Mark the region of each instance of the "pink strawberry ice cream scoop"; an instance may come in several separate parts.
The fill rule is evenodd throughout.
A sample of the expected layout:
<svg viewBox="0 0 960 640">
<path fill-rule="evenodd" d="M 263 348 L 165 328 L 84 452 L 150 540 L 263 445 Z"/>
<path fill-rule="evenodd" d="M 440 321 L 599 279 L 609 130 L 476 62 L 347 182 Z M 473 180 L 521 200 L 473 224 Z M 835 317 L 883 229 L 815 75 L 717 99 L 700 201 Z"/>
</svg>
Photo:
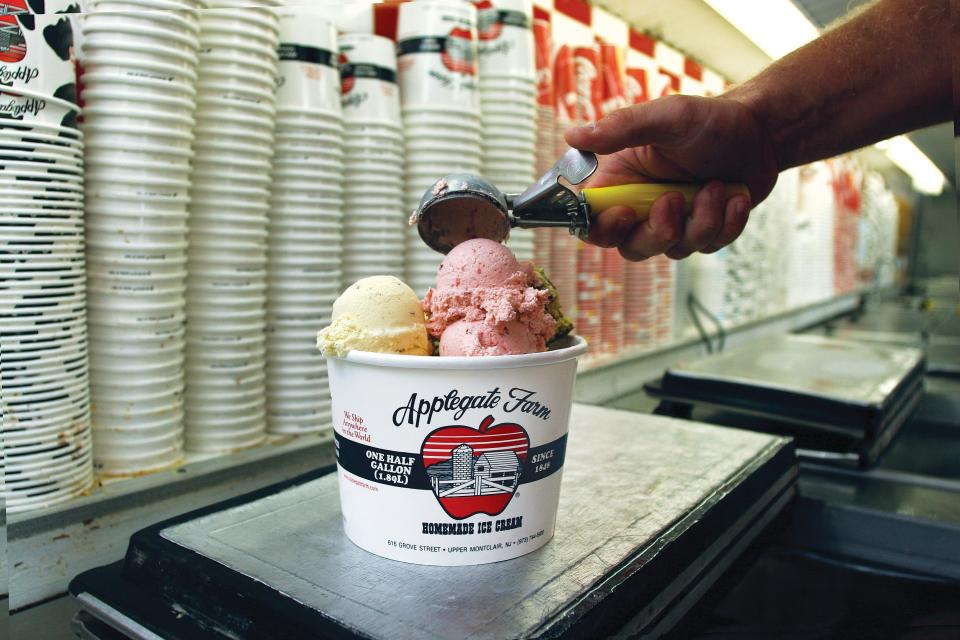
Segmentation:
<svg viewBox="0 0 960 640">
<path fill-rule="evenodd" d="M 441 336 L 439 352 L 441 356 L 489 356 L 519 354 L 543 351 L 545 348 L 541 339 L 520 322 L 516 321 L 491 325 L 482 321 L 459 320 L 448 327 Z"/>
<path fill-rule="evenodd" d="M 540 288 L 541 282 L 529 263 L 521 264 L 505 246 L 494 241 L 480 238 L 463 242 L 450 251 L 443 261 L 438 272 L 436 289 L 429 289 L 422 304 L 428 317 L 427 328 L 431 335 L 441 340 L 441 355 L 501 355 L 545 351 L 547 342 L 556 334 L 556 320 L 545 310 L 551 296 L 547 290 Z"/>
</svg>

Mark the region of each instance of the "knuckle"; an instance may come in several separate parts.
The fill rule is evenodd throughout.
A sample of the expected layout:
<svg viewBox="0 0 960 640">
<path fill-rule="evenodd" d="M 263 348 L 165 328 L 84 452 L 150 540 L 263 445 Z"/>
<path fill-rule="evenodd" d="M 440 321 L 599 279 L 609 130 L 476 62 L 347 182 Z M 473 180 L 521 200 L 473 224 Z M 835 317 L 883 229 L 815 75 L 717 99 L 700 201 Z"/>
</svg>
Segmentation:
<svg viewBox="0 0 960 640">
<path fill-rule="evenodd" d="M 624 246 L 621 245 L 618 249 L 619 254 L 628 261 L 637 262 L 645 260 L 650 257 L 632 247 Z"/>
</svg>

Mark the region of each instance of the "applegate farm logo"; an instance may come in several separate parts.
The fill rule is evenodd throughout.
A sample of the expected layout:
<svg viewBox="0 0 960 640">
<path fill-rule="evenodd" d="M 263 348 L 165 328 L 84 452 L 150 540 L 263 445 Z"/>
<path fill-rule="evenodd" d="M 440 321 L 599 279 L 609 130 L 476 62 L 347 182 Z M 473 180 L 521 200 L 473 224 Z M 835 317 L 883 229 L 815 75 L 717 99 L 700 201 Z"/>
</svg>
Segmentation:
<svg viewBox="0 0 960 640">
<path fill-rule="evenodd" d="M 519 424 L 507 422 L 494 425 L 494 417 L 490 414 L 482 420 L 477 429 L 461 425 L 452 425 L 436 429 L 425 438 L 421 450 L 421 458 L 434 495 L 447 515 L 458 520 L 480 513 L 495 516 L 503 512 L 515 494 L 530 448 L 530 440 L 526 431 Z"/>
<path fill-rule="evenodd" d="M 500 13 L 494 6 L 492 0 L 483 0 L 474 3 L 477 11 L 478 40 L 483 41 L 495 40 L 501 35 L 503 28 L 503 22 L 499 19 Z"/>
<path fill-rule="evenodd" d="M 0 63 L 15 63 L 19 62 L 25 58 L 27 54 L 27 43 L 16 17 L 13 15 L 0 15 Z"/>
<path fill-rule="evenodd" d="M 441 56 L 444 65 L 450 72 L 468 75 L 476 75 L 477 71 L 473 38 L 471 30 L 467 28 L 455 27 L 443 41 Z"/>
</svg>

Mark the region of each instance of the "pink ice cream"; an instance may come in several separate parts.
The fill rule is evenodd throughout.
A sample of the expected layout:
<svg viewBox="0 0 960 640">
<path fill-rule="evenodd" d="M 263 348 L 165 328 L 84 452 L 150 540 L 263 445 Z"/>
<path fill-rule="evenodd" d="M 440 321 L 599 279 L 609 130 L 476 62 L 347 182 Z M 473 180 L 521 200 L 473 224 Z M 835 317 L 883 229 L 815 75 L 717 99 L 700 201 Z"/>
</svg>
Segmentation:
<svg viewBox="0 0 960 640">
<path fill-rule="evenodd" d="M 427 328 L 431 336 L 440 338 L 440 356 L 480 356 L 518 354 L 545 351 L 547 342 L 556 334 L 556 320 L 545 310 L 551 294 L 544 289 L 534 288 L 542 284 L 529 263 L 521 264 L 505 246 L 491 240 L 479 238 L 464 242 L 453 248 L 443 261 L 438 272 L 436 289 L 429 289 L 421 305 L 428 317 Z"/>
</svg>

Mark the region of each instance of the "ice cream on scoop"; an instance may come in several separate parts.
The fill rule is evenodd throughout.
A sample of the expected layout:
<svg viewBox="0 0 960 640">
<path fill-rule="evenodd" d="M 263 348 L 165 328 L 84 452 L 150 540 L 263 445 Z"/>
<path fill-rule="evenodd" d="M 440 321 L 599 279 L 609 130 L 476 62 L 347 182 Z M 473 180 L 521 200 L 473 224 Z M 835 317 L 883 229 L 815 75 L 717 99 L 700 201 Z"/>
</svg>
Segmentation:
<svg viewBox="0 0 960 640">
<path fill-rule="evenodd" d="M 436 287 L 428 290 L 422 307 L 428 317 L 427 328 L 431 336 L 440 338 L 440 356 L 479 356 L 527 353 L 545 351 L 547 342 L 556 335 L 557 321 L 545 310 L 551 299 L 550 293 L 545 289 L 529 263 L 521 264 L 505 246 L 492 240 L 477 238 L 460 243 L 447 254 L 439 268 Z"/>
<path fill-rule="evenodd" d="M 317 344 L 323 355 L 342 356 L 352 350 L 409 355 L 430 355 L 431 347 L 425 324 L 425 318 L 418 298 L 411 288 L 393 276 L 374 276 L 359 280 L 344 291 L 334 303 L 332 309 L 332 323 L 318 333 Z"/>
</svg>

